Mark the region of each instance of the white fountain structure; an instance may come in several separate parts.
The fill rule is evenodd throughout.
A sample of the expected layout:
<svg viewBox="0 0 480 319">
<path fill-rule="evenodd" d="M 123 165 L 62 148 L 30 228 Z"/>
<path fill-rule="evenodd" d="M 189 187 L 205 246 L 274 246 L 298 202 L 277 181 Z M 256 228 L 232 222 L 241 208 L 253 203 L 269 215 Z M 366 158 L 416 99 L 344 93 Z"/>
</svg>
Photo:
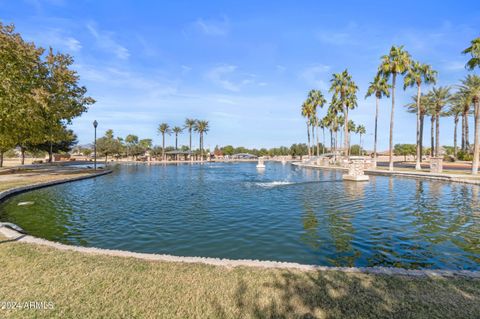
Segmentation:
<svg viewBox="0 0 480 319">
<path fill-rule="evenodd" d="M 259 157 L 258 160 L 258 162 L 256 166 L 257 169 L 263 169 L 265 168 L 264 159 L 261 157 Z"/>
<path fill-rule="evenodd" d="M 343 180 L 353 181 L 358 182 L 369 181 L 369 176 L 364 174 L 365 166 L 365 158 L 361 157 L 350 157 L 350 159 L 345 163 L 347 168 L 348 168 L 348 174 L 345 174 L 342 176 Z"/>
</svg>

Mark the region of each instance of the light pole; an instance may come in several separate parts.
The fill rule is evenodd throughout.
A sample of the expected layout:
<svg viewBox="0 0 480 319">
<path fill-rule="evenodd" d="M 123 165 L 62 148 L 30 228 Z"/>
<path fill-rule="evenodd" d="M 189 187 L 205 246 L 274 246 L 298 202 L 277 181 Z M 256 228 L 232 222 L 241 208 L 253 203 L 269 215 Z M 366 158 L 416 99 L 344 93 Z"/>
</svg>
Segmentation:
<svg viewBox="0 0 480 319">
<path fill-rule="evenodd" d="M 94 170 L 98 169 L 97 168 L 97 164 L 96 147 L 96 134 L 98 123 L 95 119 L 93 123 L 94 129 Z"/>
</svg>

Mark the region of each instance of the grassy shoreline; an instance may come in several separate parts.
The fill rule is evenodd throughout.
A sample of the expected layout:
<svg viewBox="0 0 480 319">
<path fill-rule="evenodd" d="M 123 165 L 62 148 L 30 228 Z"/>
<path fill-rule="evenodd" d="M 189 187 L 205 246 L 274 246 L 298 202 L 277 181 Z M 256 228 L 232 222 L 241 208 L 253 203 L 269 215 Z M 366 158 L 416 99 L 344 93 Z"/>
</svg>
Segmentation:
<svg viewBox="0 0 480 319">
<path fill-rule="evenodd" d="M 237 267 L 233 268 L 200 264 L 151 261 L 129 258 L 86 254 L 70 251 L 63 251 L 48 247 L 11 241 L 0 237 L 0 267 L 4 279 L 0 288 L 0 302 L 25 302 L 30 301 L 53 302 L 53 309 L 37 310 L 27 309 L 0 309 L 0 318 L 65 318 L 69 317 L 92 318 L 104 317 L 115 318 L 271 318 L 293 317 L 316 318 L 370 318 L 374 317 L 445 318 L 476 318 L 480 310 L 480 280 L 471 278 L 413 277 L 380 275 L 334 271 L 303 271 L 291 269 L 264 269 L 252 267 Z M 22 183 L 38 183 L 38 176 L 35 181 L 26 176 Z M 66 176 L 59 174 L 48 177 L 62 179 Z"/>
</svg>

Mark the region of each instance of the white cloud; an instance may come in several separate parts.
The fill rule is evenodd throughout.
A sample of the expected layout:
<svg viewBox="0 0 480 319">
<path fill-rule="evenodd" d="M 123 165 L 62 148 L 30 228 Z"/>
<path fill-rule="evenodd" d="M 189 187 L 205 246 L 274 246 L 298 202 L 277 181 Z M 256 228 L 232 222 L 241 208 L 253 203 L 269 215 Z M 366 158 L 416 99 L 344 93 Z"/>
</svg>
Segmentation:
<svg viewBox="0 0 480 319">
<path fill-rule="evenodd" d="M 227 90 L 236 92 L 240 90 L 241 84 L 232 82 L 225 77 L 234 73 L 238 66 L 232 65 L 223 65 L 214 68 L 209 71 L 206 76 L 209 80 Z"/>
<path fill-rule="evenodd" d="M 105 31 L 101 31 L 97 29 L 96 25 L 93 23 L 88 23 L 86 26 L 87 28 L 95 39 L 98 46 L 104 50 L 108 52 L 113 53 L 118 58 L 123 60 L 127 59 L 130 55 L 129 50 L 123 46 L 118 43 L 113 39 L 114 33 Z"/>
<path fill-rule="evenodd" d="M 316 87 L 322 89 L 328 89 L 327 80 L 328 82 L 329 76 L 330 66 L 326 65 L 314 65 L 304 69 L 299 75 L 299 78 L 303 80 L 308 84 Z"/>
<path fill-rule="evenodd" d="M 45 47 L 52 47 L 56 50 L 59 49 L 60 51 L 65 50 L 72 52 L 76 52 L 80 51 L 82 47 L 81 42 L 77 39 L 69 35 L 65 34 L 65 32 L 59 29 L 53 28 L 49 29 L 44 29 L 38 30 L 32 33 L 29 37 L 36 42 Z"/>
<path fill-rule="evenodd" d="M 213 36 L 223 36 L 228 34 L 230 28 L 229 25 L 229 20 L 224 16 L 222 20 L 207 20 L 200 18 L 196 20 L 194 24 L 195 28 L 201 32 L 206 35 Z"/>
</svg>

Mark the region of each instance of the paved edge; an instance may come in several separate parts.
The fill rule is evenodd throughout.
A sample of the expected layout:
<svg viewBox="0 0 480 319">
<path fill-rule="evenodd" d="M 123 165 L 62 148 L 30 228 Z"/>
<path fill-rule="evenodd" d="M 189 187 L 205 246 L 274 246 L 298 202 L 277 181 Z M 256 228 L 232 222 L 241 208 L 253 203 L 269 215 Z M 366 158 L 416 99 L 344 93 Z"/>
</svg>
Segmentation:
<svg viewBox="0 0 480 319">
<path fill-rule="evenodd" d="M 474 185 L 480 185 L 480 180 L 474 180 L 463 178 L 462 179 L 462 175 L 457 175 L 437 174 L 417 172 L 393 171 L 387 171 L 371 169 L 364 170 L 366 175 L 377 176 L 385 176 L 411 178 L 429 180 L 436 180 L 440 181 L 460 183 Z M 349 170 L 347 168 L 335 166 L 321 166 L 312 164 L 296 163 L 292 164 L 299 167 L 316 169 L 329 170 L 342 170 L 344 171 Z"/>
<path fill-rule="evenodd" d="M 312 265 L 289 262 L 269 261 L 242 259 L 238 260 L 206 257 L 195 257 L 177 256 L 165 254 L 157 254 L 141 253 L 126 251 L 68 245 L 39 238 L 22 233 L 12 228 L 12 226 L 19 227 L 10 223 L 0 223 L 0 233 L 7 238 L 8 241 L 39 245 L 53 248 L 64 251 L 71 251 L 96 255 L 104 255 L 109 256 L 133 258 L 150 261 L 189 263 L 198 263 L 215 266 L 230 267 L 252 267 L 261 268 L 294 269 L 304 271 L 338 271 L 348 273 L 361 273 L 381 275 L 394 275 L 416 277 L 462 277 L 480 279 L 480 271 L 458 270 L 419 270 L 389 267 L 336 267 Z M 0 193 L 0 201 L 10 196 L 27 191 L 60 184 L 70 182 L 91 178 L 108 174 L 113 171 L 109 170 L 89 175 L 64 179 L 14 188 Z"/>
<path fill-rule="evenodd" d="M 69 177 L 57 180 L 46 182 L 41 182 L 23 186 L 16 187 L 0 192 L 0 203 L 4 199 L 11 196 L 28 191 L 41 188 L 52 186 L 60 184 L 92 178 L 112 173 L 112 170 L 103 170 L 103 171 L 96 173 L 74 177 L 69 178 Z"/>
</svg>

